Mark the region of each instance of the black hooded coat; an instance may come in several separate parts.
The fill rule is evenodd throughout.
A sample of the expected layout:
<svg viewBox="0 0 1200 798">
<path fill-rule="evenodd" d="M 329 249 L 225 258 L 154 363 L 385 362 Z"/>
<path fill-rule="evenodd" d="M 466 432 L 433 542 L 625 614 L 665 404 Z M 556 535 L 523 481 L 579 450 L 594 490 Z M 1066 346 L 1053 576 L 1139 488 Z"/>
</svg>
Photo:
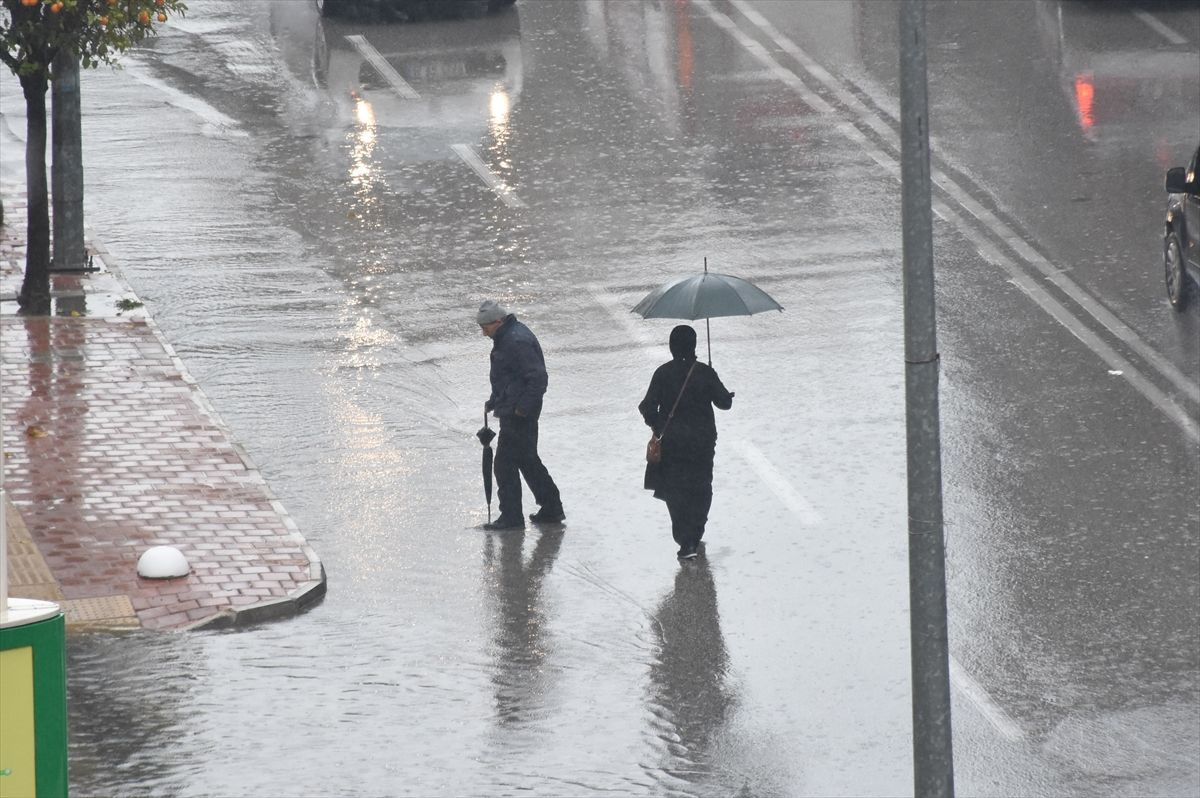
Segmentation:
<svg viewBox="0 0 1200 798">
<path fill-rule="evenodd" d="M 714 458 L 717 435 L 713 407 L 731 409 L 733 397 L 710 366 L 697 361 L 695 353 L 696 337 L 692 327 L 678 326 L 671 333 L 670 348 L 673 359 L 657 368 L 639 408 L 646 424 L 658 435 L 666 427 L 662 440 L 662 458 L 659 464 L 647 464 L 644 486 L 660 499 L 670 501 L 683 499 L 698 492 L 711 491 Z M 678 406 L 668 425 L 667 420 L 678 397 Z"/>
</svg>

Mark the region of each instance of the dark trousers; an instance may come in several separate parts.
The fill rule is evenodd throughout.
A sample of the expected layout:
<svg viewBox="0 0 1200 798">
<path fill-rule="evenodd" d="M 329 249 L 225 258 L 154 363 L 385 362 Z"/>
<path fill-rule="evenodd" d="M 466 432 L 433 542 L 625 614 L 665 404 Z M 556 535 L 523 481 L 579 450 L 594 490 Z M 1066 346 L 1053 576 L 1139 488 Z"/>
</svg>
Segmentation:
<svg viewBox="0 0 1200 798">
<path fill-rule="evenodd" d="M 672 534 L 677 544 L 684 548 L 698 545 L 704 533 L 712 498 L 712 489 L 710 484 L 686 491 L 681 491 L 670 496 L 666 500 L 672 523 Z"/>
<path fill-rule="evenodd" d="M 494 465 L 500 514 L 508 518 L 523 518 L 521 476 L 526 481 L 539 507 L 559 508 L 561 503 L 559 491 L 537 452 L 538 434 L 538 421 L 533 418 L 514 416 L 504 416 L 500 421 L 500 428 Z"/>
</svg>

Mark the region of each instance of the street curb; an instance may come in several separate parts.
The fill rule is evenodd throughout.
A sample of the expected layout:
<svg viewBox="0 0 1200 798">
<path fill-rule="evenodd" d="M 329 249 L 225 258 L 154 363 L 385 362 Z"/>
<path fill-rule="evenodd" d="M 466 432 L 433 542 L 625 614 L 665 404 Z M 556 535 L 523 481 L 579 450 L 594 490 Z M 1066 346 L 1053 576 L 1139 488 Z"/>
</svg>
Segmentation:
<svg viewBox="0 0 1200 798">
<path fill-rule="evenodd" d="M 229 608 L 193 624 L 179 627 L 174 631 L 201 631 L 243 628 L 261 623 L 295 616 L 320 603 L 327 591 L 327 581 L 323 564 L 314 561 L 310 566 L 311 581 L 306 582 L 289 596 L 239 608 Z M 311 559 L 316 557 L 306 545 L 305 550 Z"/>
<path fill-rule="evenodd" d="M 229 442 L 245 468 L 254 475 L 276 514 L 288 530 L 293 542 L 299 544 L 309 562 L 309 579 L 288 596 L 242 607 L 226 608 L 212 616 L 169 630 L 178 631 L 240 627 L 297 615 L 320 602 L 327 592 L 327 576 L 322 562 L 301 534 L 298 526 L 283 506 L 242 445 L 235 440 L 231 431 L 148 312 L 142 306 L 143 314 L 131 323 L 145 324 L 170 357 L 182 380 L 190 389 L 189 394 Z M 115 259 L 103 244 L 99 243 L 88 228 L 85 238 L 94 257 L 136 297 Z"/>
</svg>

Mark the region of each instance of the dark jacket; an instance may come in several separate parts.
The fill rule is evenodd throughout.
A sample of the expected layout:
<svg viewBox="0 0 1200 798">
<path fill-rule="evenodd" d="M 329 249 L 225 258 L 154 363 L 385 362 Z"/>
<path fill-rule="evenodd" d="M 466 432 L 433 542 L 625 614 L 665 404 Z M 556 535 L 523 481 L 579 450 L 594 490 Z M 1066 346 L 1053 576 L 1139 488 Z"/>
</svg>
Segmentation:
<svg viewBox="0 0 1200 798">
<path fill-rule="evenodd" d="M 646 423 L 658 435 L 667 427 L 662 439 L 662 458 L 660 463 L 646 465 L 644 488 L 653 491 L 656 498 L 672 501 L 695 501 L 706 492 L 710 497 L 717 436 L 713 408 L 730 409 L 734 395 L 728 391 L 712 368 L 689 357 L 677 357 L 656 370 L 639 409 Z M 693 363 L 695 367 L 681 397 L 680 390 Z M 678 396 L 679 400 L 674 416 L 668 425 L 667 419 Z"/>
<path fill-rule="evenodd" d="M 645 397 L 638 407 L 646 423 L 657 435 L 667 426 L 663 440 L 664 458 L 669 450 L 685 456 L 703 456 L 707 454 L 710 461 L 717 437 L 713 408 L 728 409 L 732 406 L 733 395 L 727 390 L 714 370 L 707 365 L 690 358 L 677 358 L 659 367 L 654 373 Z M 681 397 L 680 391 L 693 362 L 696 366 Z M 679 402 L 673 418 L 668 426 L 667 419 L 678 396 Z"/>
<path fill-rule="evenodd" d="M 537 418 L 541 411 L 543 398 L 548 384 L 548 377 L 541 347 L 535 335 L 511 313 L 493 335 L 490 370 L 491 394 L 486 406 L 498 417 L 513 416 L 518 409 L 526 417 Z"/>
</svg>

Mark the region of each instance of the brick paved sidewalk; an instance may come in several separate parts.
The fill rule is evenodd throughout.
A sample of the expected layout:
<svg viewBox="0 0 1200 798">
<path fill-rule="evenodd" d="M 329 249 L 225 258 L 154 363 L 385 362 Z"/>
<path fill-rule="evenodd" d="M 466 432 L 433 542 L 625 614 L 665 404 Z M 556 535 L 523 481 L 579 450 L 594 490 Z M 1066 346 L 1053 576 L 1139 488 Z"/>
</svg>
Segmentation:
<svg viewBox="0 0 1200 798">
<path fill-rule="evenodd" d="M 60 601 L 71 625 L 173 629 L 249 622 L 290 615 L 317 601 L 325 593 L 325 573 L 318 559 L 256 469 L 230 435 L 153 321 L 121 299 L 136 299 L 104 252 L 93 249 L 98 273 L 53 276 L 54 316 L 19 317 L 14 297 L 21 279 L 25 217 L 23 187 L 1 186 L 7 223 L 0 231 L 0 362 L 5 490 L 19 516 L 10 527 L 10 595 Z M 136 572 L 137 560 L 148 547 L 167 544 L 182 550 L 192 567 L 189 576 L 164 580 L 141 579 Z"/>
</svg>

